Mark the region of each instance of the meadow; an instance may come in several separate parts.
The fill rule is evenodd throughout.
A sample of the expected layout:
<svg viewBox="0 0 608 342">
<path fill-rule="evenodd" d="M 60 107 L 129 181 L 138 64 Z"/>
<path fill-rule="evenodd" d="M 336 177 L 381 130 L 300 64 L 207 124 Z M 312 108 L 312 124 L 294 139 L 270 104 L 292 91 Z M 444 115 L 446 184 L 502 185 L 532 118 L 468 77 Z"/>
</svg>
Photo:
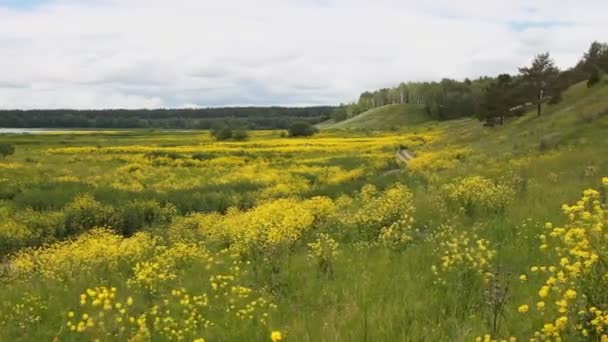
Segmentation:
<svg viewBox="0 0 608 342">
<path fill-rule="evenodd" d="M 67 132 L 32 135 L 0 135 L 0 142 L 15 145 L 16 153 L 0 161 L 0 341 L 42 341 L 377 341 L 608 340 L 607 240 L 608 142 L 608 83 L 589 89 L 580 84 L 564 93 L 564 102 L 548 107 L 544 116 L 526 115 L 491 129 L 472 119 L 420 122 L 395 130 L 325 130 L 310 138 L 290 138 L 278 131 L 256 131 L 244 142 L 217 142 L 206 131 L 168 132 L 139 130 Z M 396 160 L 395 152 L 406 147 L 416 155 L 407 166 Z"/>
</svg>

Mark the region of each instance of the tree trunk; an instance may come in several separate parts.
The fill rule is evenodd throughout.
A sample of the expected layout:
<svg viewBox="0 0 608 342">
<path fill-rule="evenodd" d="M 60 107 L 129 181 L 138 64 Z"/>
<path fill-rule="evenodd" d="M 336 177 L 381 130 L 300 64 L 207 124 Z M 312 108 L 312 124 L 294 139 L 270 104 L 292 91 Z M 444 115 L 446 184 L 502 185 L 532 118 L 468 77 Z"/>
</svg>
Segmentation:
<svg viewBox="0 0 608 342">
<path fill-rule="evenodd" d="M 538 97 L 537 112 L 537 116 L 541 116 L 542 106 L 543 93 L 544 93 L 543 89 L 540 89 L 539 92 Z"/>
</svg>

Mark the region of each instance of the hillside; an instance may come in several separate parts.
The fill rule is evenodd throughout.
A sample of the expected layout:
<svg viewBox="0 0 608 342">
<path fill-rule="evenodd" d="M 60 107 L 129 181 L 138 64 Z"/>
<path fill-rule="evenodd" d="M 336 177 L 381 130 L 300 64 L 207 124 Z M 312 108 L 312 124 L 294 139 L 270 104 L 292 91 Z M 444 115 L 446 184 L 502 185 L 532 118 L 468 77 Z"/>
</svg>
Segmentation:
<svg viewBox="0 0 608 342">
<path fill-rule="evenodd" d="M 320 124 L 318 128 L 325 129 L 344 129 L 357 130 L 361 129 L 382 130 L 397 129 L 421 123 L 430 120 L 422 105 L 400 104 L 394 104 L 375 108 L 341 122 L 335 123 L 330 121 Z"/>
</svg>

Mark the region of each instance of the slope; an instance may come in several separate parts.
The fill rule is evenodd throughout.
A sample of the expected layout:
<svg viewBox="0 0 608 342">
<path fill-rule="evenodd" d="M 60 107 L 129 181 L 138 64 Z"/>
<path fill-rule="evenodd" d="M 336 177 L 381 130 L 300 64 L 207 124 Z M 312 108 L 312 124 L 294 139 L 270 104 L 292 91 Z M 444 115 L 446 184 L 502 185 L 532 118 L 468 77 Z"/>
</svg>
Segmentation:
<svg viewBox="0 0 608 342">
<path fill-rule="evenodd" d="M 349 129 L 356 130 L 363 129 L 382 130 L 397 129 L 421 123 L 430 120 L 422 105 L 402 104 L 393 104 L 372 109 L 341 122 L 335 123 L 329 121 L 318 126 L 322 129 Z"/>
</svg>

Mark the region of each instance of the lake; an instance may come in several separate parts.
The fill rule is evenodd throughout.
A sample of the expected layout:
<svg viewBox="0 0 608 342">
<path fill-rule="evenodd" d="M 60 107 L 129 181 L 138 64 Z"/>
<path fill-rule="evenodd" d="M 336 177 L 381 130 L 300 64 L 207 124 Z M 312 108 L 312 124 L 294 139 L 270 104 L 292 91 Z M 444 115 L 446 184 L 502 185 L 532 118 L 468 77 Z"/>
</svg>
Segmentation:
<svg viewBox="0 0 608 342">
<path fill-rule="evenodd" d="M 0 134 L 37 134 L 49 132 L 70 132 L 71 130 L 54 129 L 38 128 L 0 128 Z"/>
</svg>

